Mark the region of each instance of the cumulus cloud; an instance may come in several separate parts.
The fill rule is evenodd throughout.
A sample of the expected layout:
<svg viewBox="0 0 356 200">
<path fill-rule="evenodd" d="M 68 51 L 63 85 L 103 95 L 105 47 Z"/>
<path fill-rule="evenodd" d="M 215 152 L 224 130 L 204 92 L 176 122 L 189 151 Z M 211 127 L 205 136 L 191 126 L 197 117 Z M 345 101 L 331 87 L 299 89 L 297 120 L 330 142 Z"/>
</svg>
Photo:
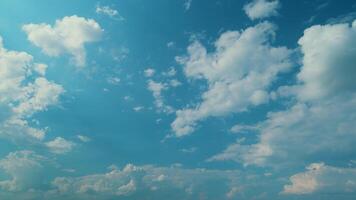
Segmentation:
<svg viewBox="0 0 356 200">
<path fill-rule="evenodd" d="M 38 189 L 41 184 L 41 174 L 43 170 L 43 166 L 42 162 L 46 160 L 44 157 L 40 156 L 35 153 L 31 151 L 18 151 L 9 153 L 5 158 L 0 160 L 0 168 L 7 174 L 12 178 L 9 180 L 0 181 L 0 189 L 13 192 L 22 191 L 27 191 L 31 189 Z"/>
<path fill-rule="evenodd" d="M 244 8 L 243 8 L 247 16 L 252 20 L 260 19 L 278 15 L 278 13 L 277 11 L 280 6 L 279 0 L 253 0 L 253 1 L 245 5 Z"/>
<path fill-rule="evenodd" d="M 63 86 L 47 80 L 44 76 L 46 71 L 47 65 L 33 62 L 33 57 L 27 53 L 7 50 L 4 46 L 0 36 L 0 63 L 1 67 L 0 72 L 0 107 L 3 113 L 0 122 L 0 136 L 13 140 L 29 140 L 31 141 L 44 139 L 45 135 L 45 130 L 31 127 L 26 119 L 33 114 L 45 110 L 50 106 L 58 104 L 60 95 L 64 92 Z"/>
<path fill-rule="evenodd" d="M 74 15 L 72 16 L 67 16 L 59 20 L 57 20 L 53 26 L 44 23 L 38 24 L 33 24 L 33 23 L 24 25 L 22 28 L 26 33 L 29 41 L 36 46 L 41 48 L 44 53 L 49 56 L 55 57 L 59 56 L 63 54 L 67 54 L 71 55 L 76 66 L 84 67 L 86 62 L 86 57 L 85 44 L 96 41 L 100 40 L 103 31 L 100 26 L 96 21 L 92 19 L 88 19 Z"/>
<path fill-rule="evenodd" d="M 355 192 L 356 190 L 356 168 L 345 168 L 329 166 L 322 163 L 314 163 L 306 167 L 306 171 L 294 175 L 290 177 L 291 184 L 285 185 L 282 194 L 292 194 L 296 195 L 307 194 L 322 192 L 327 192 L 332 194 Z"/>
<path fill-rule="evenodd" d="M 298 95 L 301 100 L 309 100 L 326 98 L 339 93 L 354 92 L 356 88 L 355 79 L 356 69 L 355 65 L 356 61 L 356 49 L 354 48 L 356 44 L 356 20 L 352 25 L 346 24 L 322 25 L 313 26 L 305 30 L 303 36 L 298 42 L 304 55 L 303 60 L 303 65 L 301 71 L 298 75 L 298 78 L 303 84 L 300 89 Z"/>
<path fill-rule="evenodd" d="M 247 110 L 251 107 L 260 105 L 269 101 L 269 87 L 277 77 L 281 73 L 288 71 L 292 65 L 289 60 L 291 51 L 285 47 L 273 47 L 271 43 L 275 34 L 276 28 L 272 23 L 264 22 L 240 32 L 238 31 L 228 31 L 222 34 L 215 43 L 215 51 L 209 53 L 203 45 L 195 40 L 188 48 L 188 56 L 176 58 L 184 67 L 185 75 L 189 78 L 206 80 L 209 86 L 208 90 L 202 94 L 202 101 L 194 108 L 181 109 L 176 112 L 177 117 L 171 126 L 176 136 L 183 136 L 192 133 L 195 129 L 197 122 L 211 116 L 216 117 L 238 112 L 243 112 Z"/>
<path fill-rule="evenodd" d="M 59 97 L 64 91 L 63 87 L 59 85 L 49 81 L 42 77 L 38 77 L 35 81 L 24 88 L 25 93 L 25 97 L 22 101 L 18 106 L 14 107 L 14 111 L 22 115 L 30 115 L 36 112 L 45 110 L 48 106 L 57 104 L 58 102 Z"/>
<path fill-rule="evenodd" d="M 61 137 L 58 137 L 53 140 L 46 143 L 46 145 L 49 149 L 52 152 L 56 154 L 64 154 L 70 152 L 74 148 L 76 144 Z"/>
<path fill-rule="evenodd" d="M 353 77 L 355 73 L 355 59 L 356 55 L 355 46 L 355 21 L 352 26 L 345 24 L 314 26 L 307 29 L 299 41 L 303 55 L 301 70 L 297 75 L 299 81 L 296 85 L 288 86 L 283 89 L 292 91 L 287 92 L 293 103 L 284 110 L 269 113 L 266 120 L 257 124 L 259 134 L 258 142 L 254 144 L 245 144 L 240 142 L 230 145 L 224 152 L 213 157 L 213 160 L 232 160 L 249 165 L 274 165 L 291 164 L 298 165 L 300 160 L 311 160 L 322 155 L 325 162 L 329 162 L 340 159 L 341 155 L 348 155 L 355 151 L 354 147 L 356 130 L 356 87 L 356 83 Z"/>
</svg>

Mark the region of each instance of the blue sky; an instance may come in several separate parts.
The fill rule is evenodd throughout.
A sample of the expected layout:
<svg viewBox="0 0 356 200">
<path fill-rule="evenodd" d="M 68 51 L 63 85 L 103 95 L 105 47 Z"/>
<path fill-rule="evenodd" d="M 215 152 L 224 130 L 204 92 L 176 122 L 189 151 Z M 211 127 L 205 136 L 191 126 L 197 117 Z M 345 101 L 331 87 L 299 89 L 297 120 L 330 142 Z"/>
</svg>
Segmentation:
<svg viewBox="0 0 356 200">
<path fill-rule="evenodd" d="M 2 0 L 0 4 L 0 199 L 56 199 L 60 200 L 163 199 L 181 200 L 252 199 L 303 199 L 350 200 L 356 198 L 356 125 L 356 3 L 352 0 L 217 0 L 173 0 L 169 1 L 121 0 L 36 1 Z"/>
</svg>

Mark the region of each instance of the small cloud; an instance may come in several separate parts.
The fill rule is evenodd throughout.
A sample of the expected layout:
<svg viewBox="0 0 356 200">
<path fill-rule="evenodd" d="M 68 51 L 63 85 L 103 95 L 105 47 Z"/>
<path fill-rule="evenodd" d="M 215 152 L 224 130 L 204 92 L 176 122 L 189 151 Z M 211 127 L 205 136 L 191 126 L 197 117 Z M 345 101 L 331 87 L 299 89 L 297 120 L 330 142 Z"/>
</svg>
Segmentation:
<svg viewBox="0 0 356 200">
<path fill-rule="evenodd" d="M 105 15 L 110 17 L 114 19 L 120 20 L 124 20 L 124 19 L 119 13 L 117 10 L 112 8 L 108 6 L 103 6 L 97 5 L 96 9 L 96 13 L 99 14 Z"/>
<path fill-rule="evenodd" d="M 118 85 L 120 82 L 121 81 L 120 78 L 116 77 L 109 77 L 106 79 L 109 84 L 114 85 Z"/>
<path fill-rule="evenodd" d="M 172 41 L 171 41 L 167 43 L 167 47 L 170 48 L 175 46 L 175 43 Z"/>
<path fill-rule="evenodd" d="M 170 80 L 169 84 L 171 85 L 169 86 L 176 87 L 180 86 L 183 84 L 181 82 L 176 79 L 172 79 L 174 80 Z"/>
<path fill-rule="evenodd" d="M 128 96 L 124 96 L 124 100 L 126 101 L 130 101 L 134 99 L 132 97 L 127 95 Z"/>
<path fill-rule="evenodd" d="M 142 106 L 136 106 L 138 107 L 134 107 L 133 109 L 135 112 L 139 112 L 143 110 L 145 108 Z"/>
<path fill-rule="evenodd" d="M 88 137 L 83 135 L 77 135 L 77 138 L 82 142 L 86 143 L 91 141 L 92 140 Z"/>
<path fill-rule="evenodd" d="M 279 0 L 271 0 L 273 1 L 267 0 L 253 0 L 253 1 L 245 5 L 244 8 L 243 8 L 247 16 L 252 20 L 260 19 L 278 15 L 278 14 L 277 10 L 281 7 L 280 6 Z"/>
<path fill-rule="evenodd" d="M 155 74 L 155 70 L 151 68 L 149 68 L 144 71 L 144 75 L 147 77 L 151 77 Z"/>
<path fill-rule="evenodd" d="M 56 154 L 65 154 L 69 152 L 74 148 L 75 144 L 75 143 L 72 142 L 64 139 L 65 138 L 59 137 L 58 137 L 53 140 L 46 143 L 45 144 L 49 149 L 52 152 Z"/>
<path fill-rule="evenodd" d="M 176 75 L 177 72 L 175 68 L 174 67 L 170 67 L 168 71 L 162 73 L 163 76 L 171 77 Z"/>
<path fill-rule="evenodd" d="M 196 147 L 192 147 L 190 148 L 186 148 L 180 149 L 181 152 L 186 153 L 193 153 L 197 151 L 197 148 Z"/>
</svg>

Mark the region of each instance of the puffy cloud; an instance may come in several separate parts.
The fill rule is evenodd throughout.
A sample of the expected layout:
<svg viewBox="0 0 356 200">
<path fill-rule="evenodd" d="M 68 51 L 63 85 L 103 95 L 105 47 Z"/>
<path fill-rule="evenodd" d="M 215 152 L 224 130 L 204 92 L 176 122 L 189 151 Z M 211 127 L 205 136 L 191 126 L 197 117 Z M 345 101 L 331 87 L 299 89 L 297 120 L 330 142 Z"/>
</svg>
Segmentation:
<svg viewBox="0 0 356 200">
<path fill-rule="evenodd" d="M 25 191 L 38 188 L 41 184 L 41 175 L 43 167 L 44 167 L 42 163 L 45 159 L 44 157 L 40 156 L 35 153 L 31 151 L 15 151 L 17 152 L 12 152 L 7 155 L 4 159 L 0 160 L 0 167 L 6 174 L 10 175 L 11 179 L 10 180 L 0 181 L 0 188 L 4 190 L 13 192 L 18 191 Z"/>
<path fill-rule="evenodd" d="M 183 136 L 189 134 L 194 131 L 197 122 L 211 116 L 217 117 L 226 115 L 230 113 L 242 112 L 247 110 L 251 107 L 259 105 L 268 102 L 269 98 L 269 87 L 281 72 L 285 72 L 291 68 L 291 64 L 289 58 L 291 51 L 285 47 L 272 47 L 271 42 L 275 34 L 276 27 L 272 23 L 264 22 L 240 32 L 236 31 L 228 31 L 222 34 L 219 39 L 215 42 L 215 51 L 210 53 L 197 41 L 193 42 L 188 48 L 188 56 L 184 57 L 178 57 L 177 60 L 184 65 L 184 72 L 188 78 L 208 80 L 209 89 L 201 95 L 203 101 L 194 108 L 183 109 L 176 112 L 177 117 L 172 124 L 172 128 L 177 136 Z"/>
<path fill-rule="evenodd" d="M 0 103 L 7 102 L 18 99 L 22 94 L 22 84 L 26 77 L 30 71 L 32 66 L 33 57 L 27 53 L 23 52 L 10 51 L 4 48 L 3 41 L 0 36 L 0 67 L 1 65 L 0 72 Z"/>
<path fill-rule="evenodd" d="M 53 140 L 46 143 L 46 145 L 49 149 L 51 151 L 56 154 L 64 154 L 70 152 L 75 147 L 75 143 L 72 142 L 64 139 L 65 138 L 58 137 Z"/>
<path fill-rule="evenodd" d="M 35 81 L 24 88 L 25 93 L 25 97 L 22 101 L 18 106 L 14 107 L 14 111 L 19 114 L 24 115 L 30 115 L 36 112 L 45 110 L 48 106 L 57 104 L 58 102 L 59 97 L 64 91 L 63 87 L 59 85 L 52 82 L 50 82 L 46 79 L 42 77 L 38 77 Z"/>
<path fill-rule="evenodd" d="M 27 121 L 27 118 L 34 113 L 45 110 L 50 106 L 57 104 L 60 96 L 64 91 L 62 86 L 47 80 L 44 76 L 47 66 L 43 64 L 33 62 L 33 57 L 25 52 L 10 51 L 5 48 L 0 36 L 0 63 L 1 67 L 0 72 L 0 106 L 2 114 L 0 121 L 0 136 L 5 137 L 11 140 L 27 140 L 34 141 L 43 139 L 45 135 L 45 131 L 42 129 L 38 129 L 31 127 Z"/>
<path fill-rule="evenodd" d="M 47 24 L 43 23 L 39 24 L 27 24 L 23 26 L 23 30 L 27 33 L 28 39 L 31 42 L 35 45 L 41 48 L 44 53 L 50 56 L 56 57 L 62 54 L 66 53 L 70 54 L 73 58 L 75 64 L 81 67 L 85 65 L 86 59 L 86 54 L 84 44 L 97 41 L 101 38 L 103 31 L 98 23 L 92 19 L 88 19 L 74 15 L 72 16 L 67 16 L 60 20 L 56 20 L 54 26 Z"/>
<path fill-rule="evenodd" d="M 340 193 L 356 192 L 356 168 L 344 168 L 329 166 L 322 163 L 313 163 L 306 168 L 306 172 L 299 173 L 294 175 L 290 177 L 291 184 L 284 186 L 283 194 L 297 194 L 295 195 L 308 194 L 321 192 L 336 193 L 334 194 Z"/>
<path fill-rule="evenodd" d="M 257 124 L 259 134 L 257 143 L 249 144 L 242 142 L 232 144 L 223 152 L 213 157 L 212 160 L 232 160 L 249 165 L 276 165 L 291 164 L 296 165 L 300 164 L 300 160 L 312 160 L 321 156 L 327 162 L 344 159 L 344 155 L 352 154 L 355 150 L 356 118 L 356 83 L 353 77 L 355 73 L 355 28 L 354 23 L 352 27 L 345 24 L 340 24 L 320 26 L 314 26 L 307 29 L 299 42 L 304 55 L 301 70 L 297 75 L 299 83 L 282 89 L 291 90 L 286 94 L 291 95 L 293 103 L 284 110 L 269 113 L 266 120 Z"/>
<path fill-rule="evenodd" d="M 299 98 L 303 100 L 312 100 L 330 97 L 332 95 L 339 95 L 339 93 L 354 92 L 356 88 L 355 80 L 356 68 L 356 49 L 354 48 L 356 45 L 356 20 L 352 25 L 346 24 L 322 25 L 313 26 L 305 30 L 302 38 L 299 41 L 303 55 L 304 53 L 302 70 L 298 75 L 298 79 L 303 83 L 298 94 Z"/>
<path fill-rule="evenodd" d="M 243 8 L 247 16 L 252 20 L 260 19 L 269 17 L 273 16 L 278 15 L 278 12 L 277 11 L 280 6 L 279 0 L 253 0 L 253 1 L 245 5 L 244 8 Z"/>
</svg>

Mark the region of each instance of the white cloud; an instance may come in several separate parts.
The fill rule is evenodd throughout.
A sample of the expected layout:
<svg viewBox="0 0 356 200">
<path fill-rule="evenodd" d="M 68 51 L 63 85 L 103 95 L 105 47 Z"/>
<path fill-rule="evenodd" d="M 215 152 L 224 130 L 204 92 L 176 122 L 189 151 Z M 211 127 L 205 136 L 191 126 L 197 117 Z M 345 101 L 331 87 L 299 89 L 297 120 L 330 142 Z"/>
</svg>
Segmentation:
<svg viewBox="0 0 356 200">
<path fill-rule="evenodd" d="M 48 67 L 46 64 L 38 63 L 40 64 L 35 64 L 34 69 L 36 72 L 42 76 L 45 76 L 46 75 L 46 71 Z"/>
<path fill-rule="evenodd" d="M 245 5 L 244 8 L 243 8 L 247 16 L 252 20 L 265 18 L 278 15 L 278 13 L 277 11 L 280 6 L 279 0 L 253 0 L 253 1 Z"/>
<path fill-rule="evenodd" d="M 108 77 L 107 80 L 108 83 L 112 85 L 118 85 L 121 81 L 121 79 L 117 77 Z"/>
<path fill-rule="evenodd" d="M 284 186 L 283 194 L 293 194 L 297 195 L 314 193 L 321 192 L 335 193 L 335 194 L 339 193 L 356 192 L 356 168 L 345 168 L 329 166 L 322 163 L 313 163 L 306 168 L 306 172 L 299 173 L 294 175 L 290 177 L 291 184 Z"/>
<path fill-rule="evenodd" d="M 38 155 L 31 151 L 15 151 L 17 152 L 12 152 L 7 155 L 4 159 L 0 160 L 0 168 L 7 174 L 12 178 L 10 180 L 0 181 L 0 188 L 3 190 L 14 192 L 20 191 L 24 191 L 37 188 L 41 185 L 41 177 L 43 166 L 42 162 L 46 159 L 43 157 Z"/>
<path fill-rule="evenodd" d="M 72 196 L 78 199 L 85 199 L 86 195 L 90 195 L 90 198 L 99 199 L 102 197 L 115 197 L 127 196 L 133 198 L 141 198 L 140 194 L 144 194 L 146 198 L 164 199 L 167 193 L 180 194 L 172 196 L 172 199 L 188 199 L 193 198 L 199 194 L 205 194 L 210 199 L 224 199 L 227 192 L 231 191 L 231 187 L 238 185 L 239 172 L 233 170 L 227 171 L 200 169 L 185 169 L 178 167 L 166 167 L 142 166 L 140 167 L 129 164 L 120 170 L 116 167 L 111 167 L 109 172 L 102 174 L 94 174 L 75 178 L 65 177 L 57 177 L 52 183 L 57 192 L 56 195 Z M 207 186 L 215 188 L 214 190 L 206 190 Z"/>
<path fill-rule="evenodd" d="M 3 42 L 0 36 L 0 67 L 1 65 L 0 72 L 0 103 L 16 100 L 22 95 L 22 84 L 28 74 L 32 69 L 33 65 L 32 64 L 33 60 L 32 56 L 24 52 L 10 51 L 4 48 Z"/>
<path fill-rule="evenodd" d="M 162 94 L 162 91 L 167 90 L 168 88 L 166 84 L 160 82 L 156 82 L 152 80 L 148 80 L 148 91 L 149 89 L 152 93 L 155 100 L 154 102 L 157 109 L 160 111 L 168 113 L 172 113 L 174 109 L 171 106 L 165 105 Z"/>
<path fill-rule="evenodd" d="M 143 110 L 145 108 L 142 106 L 137 106 L 132 109 L 136 112 L 139 112 Z"/>
<path fill-rule="evenodd" d="M 120 20 L 124 20 L 124 18 L 120 15 L 118 11 L 108 6 L 103 6 L 97 5 L 96 8 L 96 13 L 99 14 L 106 15 L 114 19 Z"/>
<path fill-rule="evenodd" d="M 98 41 L 101 37 L 103 31 L 97 22 L 92 19 L 87 19 L 74 15 L 72 16 L 67 16 L 62 19 L 56 21 L 54 26 L 49 25 L 44 23 L 38 24 L 27 24 L 23 26 L 23 30 L 27 33 L 28 39 L 31 42 L 35 45 L 41 48 L 44 53 L 50 56 L 56 57 L 60 55 L 65 53 L 70 54 L 73 58 L 75 64 L 81 67 L 85 66 L 86 59 L 85 44 L 88 43 Z"/>
<path fill-rule="evenodd" d="M 34 83 L 30 84 L 24 88 L 25 93 L 25 97 L 19 105 L 14 108 L 15 113 L 22 115 L 31 115 L 36 112 L 45 110 L 48 106 L 57 104 L 59 97 L 64 91 L 63 87 L 57 84 L 50 82 L 46 79 L 42 77 L 35 79 Z"/>
<path fill-rule="evenodd" d="M 175 79 L 173 79 L 169 81 L 169 85 L 173 87 L 177 87 L 182 85 L 182 84 L 179 80 Z"/>
<path fill-rule="evenodd" d="M 354 80 L 356 51 L 354 47 L 356 29 L 345 24 L 335 24 L 337 25 L 314 26 L 306 30 L 304 35 L 299 41 L 304 56 L 301 69 L 297 76 L 300 82 L 289 87 L 291 91 L 286 93 L 292 97 L 292 104 L 282 111 L 271 112 L 267 115 L 267 119 L 257 125 L 259 131 L 258 142 L 254 144 L 235 143 L 229 146 L 224 152 L 213 157 L 212 160 L 232 160 L 249 165 L 291 165 L 295 166 L 300 165 L 300 159 L 307 160 L 312 160 L 322 155 L 325 162 L 337 160 L 344 155 L 352 154 L 355 150 L 356 119 L 356 89 Z M 283 89 L 288 90 L 288 86 Z"/>
<path fill-rule="evenodd" d="M 35 113 L 46 110 L 50 106 L 57 104 L 59 101 L 59 97 L 64 91 L 62 86 L 47 80 L 44 76 L 46 71 L 47 65 L 39 63 L 34 63 L 32 56 L 24 52 L 10 51 L 5 49 L 1 37 L 0 38 L 0 92 L 0 105 L 3 114 L 1 115 L 0 124 L 0 136 L 7 138 L 14 141 L 28 140 L 32 142 L 43 140 L 45 136 L 45 130 L 31 127 L 27 120 L 28 116 Z"/>
<path fill-rule="evenodd" d="M 197 151 L 197 148 L 196 147 L 192 147 L 190 148 L 186 148 L 180 149 L 181 152 L 186 153 L 193 153 Z"/>
<path fill-rule="evenodd" d="M 168 70 L 168 71 L 162 73 L 163 76 L 171 77 L 175 76 L 177 72 L 175 68 L 174 67 L 170 67 Z"/>
<path fill-rule="evenodd" d="M 275 25 L 265 22 L 240 32 L 236 31 L 228 31 L 222 34 L 219 39 L 215 42 L 215 51 L 210 53 L 197 41 L 193 42 L 188 48 L 188 57 L 178 57 L 177 60 L 184 65 L 184 72 L 188 78 L 208 80 L 209 88 L 202 96 L 203 101 L 194 108 L 183 109 L 176 112 L 177 117 L 172 124 L 172 128 L 177 136 L 183 136 L 192 133 L 195 129 L 197 122 L 211 116 L 217 117 L 226 115 L 230 113 L 242 112 L 248 110 L 250 107 L 255 106 L 268 102 L 269 98 L 269 92 L 268 88 L 280 73 L 284 72 L 290 69 L 292 65 L 288 59 L 292 51 L 284 47 L 272 47 L 271 42 L 275 34 Z"/>
<path fill-rule="evenodd" d="M 298 75 L 298 79 L 303 83 L 298 94 L 299 98 L 303 100 L 309 100 L 326 98 L 339 93 L 354 92 L 356 88 L 355 79 L 356 70 L 355 66 L 356 60 L 356 49 L 354 48 L 356 45 L 356 19 L 351 27 L 349 24 L 334 24 L 336 25 L 313 26 L 305 30 L 302 38 L 299 41 L 303 55 L 304 53 L 302 70 Z"/>
<path fill-rule="evenodd" d="M 147 68 L 149 69 L 144 70 L 144 75 L 147 77 L 151 77 L 155 74 L 155 70 L 151 68 Z"/>
<path fill-rule="evenodd" d="M 91 138 L 88 137 L 83 135 L 77 135 L 77 138 L 81 141 L 86 143 L 91 141 Z"/>
<path fill-rule="evenodd" d="M 52 152 L 56 154 L 65 154 L 69 152 L 74 148 L 76 144 L 61 137 L 58 137 L 53 140 L 46 143 L 46 145 L 49 149 Z"/>
</svg>

